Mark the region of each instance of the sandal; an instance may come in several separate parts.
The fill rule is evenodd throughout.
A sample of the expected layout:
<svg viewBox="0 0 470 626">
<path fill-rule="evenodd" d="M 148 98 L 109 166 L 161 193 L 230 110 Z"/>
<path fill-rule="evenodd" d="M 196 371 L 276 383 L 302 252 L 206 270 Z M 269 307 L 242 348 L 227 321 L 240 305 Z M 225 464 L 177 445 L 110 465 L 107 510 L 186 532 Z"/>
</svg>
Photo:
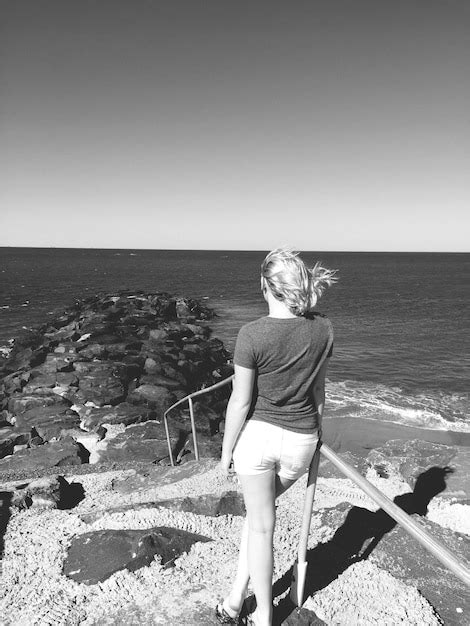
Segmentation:
<svg viewBox="0 0 470 626">
<path fill-rule="evenodd" d="M 230 616 L 226 610 L 223 605 L 223 601 L 216 605 L 215 612 L 217 620 L 222 624 L 231 624 L 235 625 L 239 624 L 239 618 L 238 614 L 234 617 Z"/>
</svg>

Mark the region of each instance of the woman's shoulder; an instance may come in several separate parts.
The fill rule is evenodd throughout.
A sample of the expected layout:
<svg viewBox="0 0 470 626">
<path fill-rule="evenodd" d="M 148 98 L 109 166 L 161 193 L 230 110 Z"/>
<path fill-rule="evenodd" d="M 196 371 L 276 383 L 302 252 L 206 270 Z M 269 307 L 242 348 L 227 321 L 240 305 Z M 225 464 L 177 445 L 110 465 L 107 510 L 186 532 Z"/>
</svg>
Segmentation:
<svg viewBox="0 0 470 626">
<path fill-rule="evenodd" d="M 252 320 L 248 322 L 241 326 L 239 333 L 249 333 L 257 330 L 264 327 L 266 324 L 267 317 L 263 315 L 263 317 Z"/>
</svg>

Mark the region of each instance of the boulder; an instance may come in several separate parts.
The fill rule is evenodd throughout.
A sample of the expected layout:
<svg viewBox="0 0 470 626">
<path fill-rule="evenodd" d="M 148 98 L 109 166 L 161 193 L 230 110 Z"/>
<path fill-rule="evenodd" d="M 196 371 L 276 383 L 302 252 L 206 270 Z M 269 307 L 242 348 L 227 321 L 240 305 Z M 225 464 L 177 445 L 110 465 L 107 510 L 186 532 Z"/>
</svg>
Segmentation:
<svg viewBox="0 0 470 626">
<path fill-rule="evenodd" d="M 73 363 L 79 359 L 78 355 L 74 353 L 51 353 L 47 355 L 43 365 L 44 370 L 49 373 L 56 372 L 68 372 L 73 371 Z"/>
<path fill-rule="evenodd" d="M 29 444 L 31 438 L 30 429 L 23 429 L 8 427 L 0 428 L 0 458 L 13 454 L 14 450 L 16 446 L 27 445 Z"/>
<path fill-rule="evenodd" d="M 151 529 L 141 530 L 101 530 L 82 534 L 77 536 L 73 539 L 63 566 L 64 574 L 75 581 L 86 584 L 94 584 L 104 581 L 117 571 L 125 569 L 134 571 L 151 563 L 155 557 L 159 557 L 164 568 L 174 564 L 175 559 L 185 552 L 188 552 L 194 543 L 211 541 L 209 538 L 173 528 L 161 527 L 156 527 Z"/>
<path fill-rule="evenodd" d="M 16 392 L 20 392 L 28 381 L 30 377 L 30 372 L 15 372 L 3 378 L 3 380 L 0 386 L 0 391 L 8 395 L 14 394 Z"/>
<path fill-rule="evenodd" d="M 170 390 L 182 389 L 184 386 L 181 381 L 155 373 L 156 374 L 148 374 L 141 377 L 140 380 L 141 385 L 154 385 L 166 388 Z"/>
<path fill-rule="evenodd" d="M 106 423 L 128 425 L 163 417 L 164 411 L 190 391 L 213 381 L 215 368 L 222 366 L 224 352 L 221 344 L 208 339 L 210 330 L 194 321 L 212 317 L 212 312 L 193 300 L 164 293 L 146 294 L 122 293 L 118 295 L 95 296 L 76 303 L 70 310 L 58 318 L 49 321 L 41 328 L 22 331 L 18 336 L 8 357 L 2 361 L 0 371 L 5 377 L 0 387 L 0 425 L 10 429 L 0 434 L 0 457 L 18 456 L 18 463 L 24 459 L 34 465 L 46 450 L 44 442 L 82 437 L 85 432 L 98 430 Z M 161 462 L 166 453 L 166 439 L 158 434 L 141 436 L 133 432 L 134 440 L 109 442 L 107 454 L 131 459 L 132 455 Z M 203 419 L 198 429 L 202 432 L 201 447 L 212 453 L 215 443 L 209 438 L 217 429 L 220 418 L 212 413 L 209 420 Z M 176 453 L 181 453 L 187 437 L 187 425 L 172 431 L 172 439 Z M 79 446 L 82 461 L 86 456 Z"/>
<path fill-rule="evenodd" d="M 123 384 L 115 375 L 115 371 L 110 363 L 103 362 L 91 362 L 86 364 L 80 363 L 75 364 L 75 370 L 79 378 L 79 391 L 76 398 L 83 402 L 92 402 L 98 406 L 102 406 L 108 404 L 114 405 L 124 400 L 125 396 L 125 390 Z"/>
<path fill-rule="evenodd" d="M 154 419 L 155 413 L 147 407 L 142 405 L 133 405 L 125 402 L 112 407 L 106 407 L 86 409 L 82 418 L 81 427 L 88 431 L 97 429 L 103 424 L 121 424 L 128 425 Z"/>
<path fill-rule="evenodd" d="M 79 349 L 80 360 L 87 359 L 91 360 L 94 359 L 104 359 L 107 355 L 107 347 L 103 345 L 97 343 L 93 343 L 88 345 L 84 344 L 82 348 Z"/>
<path fill-rule="evenodd" d="M 32 481 L 22 488 L 15 490 L 12 503 L 19 508 L 27 508 L 31 507 L 38 508 L 57 508 L 60 500 L 61 490 L 61 485 L 58 476 L 47 476 Z"/>
<path fill-rule="evenodd" d="M 162 329 L 151 329 L 149 332 L 149 341 L 152 343 L 157 343 L 164 341 L 168 336 L 168 332 Z"/>
<path fill-rule="evenodd" d="M 72 465 L 80 465 L 82 461 L 81 457 L 83 452 L 79 445 L 71 439 L 66 439 L 61 441 L 48 443 L 37 447 L 20 450 L 13 455 L 0 459 L 0 471 L 5 471 L 20 470 L 23 472 L 33 472 L 39 469 L 53 467 L 58 467 Z"/>
<path fill-rule="evenodd" d="M 141 424 L 137 424 L 127 427 L 125 431 L 110 439 L 106 447 L 97 452 L 98 463 L 109 462 L 116 462 L 137 461 L 141 462 L 158 463 L 165 459 L 169 458 L 169 453 L 164 424 L 152 421 Z M 188 436 L 188 430 L 171 423 L 170 432 L 173 454 L 177 454 L 184 444 Z"/>
<path fill-rule="evenodd" d="M 77 414 L 68 414 L 61 418 L 43 423 L 38 423 L 33 427 L 39 437 L 44 441 L 60 440 L 67 437 L 71 436 L 71 433 L 79 432 L 80 418 Z"/>
<path fill-rule="evenodd" d="M 65 326 L 59 330 L 55 330 L 50 332 L 46 332 L 45 336 L 49 338 L 50 340 L 59 342 L 62 341 L 74 341 L 79 338 L 80 334 L 77 331 L 77 322 L 73 322 Z"/>
<path fill-rule="evenodd" d="M 207 494 L 196 497 L 175 498 L 170 500 L 160 500 L 155 503 L 156 506 L 178 511 L 189 512 L 199 515 L 214 517 L 225 515 L 229 515 L 244 516 L 246 512 L 243 497 L 241 493 L 234 491 L 228 491 L 218 495 Z"/>
<path fill-rule="evenodd" d="M 57 386 L 70 387 L 78 384 L 78 378 L 73 372 L 58 372 L 42 373 L 41 371 L 31 370 L 31 376 L 27 384 L 23 387 L 22 392 L 24 394 L 35 394 L 46 395 L 51 394 L 51 390 Z"/>
<path fill-rule="evenodd" d="M 42 346 L 36 349 L 29 347 L 21 349 L 15 346 L 5 365 L 7 369 L 7 371 L 14 372 L 21 370 L 27 370 L 43 362 L 48 350 Z"/>
<path fill-rule="evenodd" d="M 391 574 L 409 584 L 416 586 L 425 597 L 437 611 L 445 624 L 461 624 L 455 612 L 455 606 L 463 609 L 463 615 L 470 615 L 470 597 L 466 585 L 443 565 L 413 538 L 400 527 L 396 526 L 393 530 L 385 535 L 380 541 L 369 558 L 372 562 L 385 569 Z M 420 525 L 447 548 L 457 556 L 460 562 L 469 568 L 470 564 L 463 555 L 470 554 L 470 537 L 442 527 L 428 520 L 420 518 Z"/>
<path fill-rule="evenodd" d="M 20 393 L 14 393 L 9 396 L 7 407 L 9 412 L 13 415 L 17 415 L 23 412 L 29 408 L 36 406 L 43 406 L 47 404 L 53 404 L 52 397 L 45 399 L 43 397 L 35 396 L 25 396 Z"/>
<path fill-rule="evenodd" d="M 166 387 L 150 384 L 145 384 L 138 387 L 129 395 L 128 400 L 134 404 L 145 403 L 156 411 L 157 417 L 161 417 L 166 410 L 175 402 L 175 397 Z"/>
<path fill-rule="evenodd" d="M 22 428 L 33 428 L 40 424 L 47 424 L 58 420 L 67 419 L 66 416 L 70 417 L 71 422 L 76 420 L 77 414 L 71 410 L 67 404 L 58 402 L 58 403 L 41 407 L 36 407 L 25 411 L 16 417 L 16 426 Z M 57 400 L 61 401 L 60 398 L 56 396 Z"/>
<path fill-rule="evenodd" d="M 131 474 L 127 475 L 123 478 L 117 478 L 112 481 L 112 490 L 124 495 L 140 491 L 145 491 L 151 489 L 156 489 L 165 485 L 172 484 L 199 474 L 209 471 L 215 467 L 217 463 L 212 459 L 203 459 L 198 462 L 193 461 L 183 465 L 169 466 L 162 466 L 152 465 L 140 471 L 135 471 Z"/>
</svg>

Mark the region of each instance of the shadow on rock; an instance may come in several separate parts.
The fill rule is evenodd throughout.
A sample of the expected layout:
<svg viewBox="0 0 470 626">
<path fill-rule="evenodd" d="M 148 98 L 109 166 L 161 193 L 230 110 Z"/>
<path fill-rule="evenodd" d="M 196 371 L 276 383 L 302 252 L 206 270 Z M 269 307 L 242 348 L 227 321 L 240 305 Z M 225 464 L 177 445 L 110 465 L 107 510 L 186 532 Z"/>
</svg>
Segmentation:
<svg viewBox="0 0 470 626">
<path fill-rule="evenodd" d="M 148 566 L 154 559 L 156 555 L 160 557 L 162 566 L 166 568 L 172 566 L 176 558 L 188 551 L 194 543 L 212 541 L 208 537 L 169 527 L 156 527 L 151 529 L 141 530 L 103 530 L 86 533 L 76 536 L 73 540 L 64 563 L 64 574 L 76 581 L 87 584 L 95 584 L 108 578 L 114 573 L 124 569 L 134 571 L 144 566 Z"/>
<path fill-rule="evenodd" d="M 70 510 L 79 504 L 85 497 L 85 491 L 82 484 L 77 482 L 68 483 L 64 477 L 60 476 L 58 478 L 60 486 L 60 498 L 58 508 L 62 510 Z"/>
<path fill-rule="evenodd" d="M 0 560 L 3 556 L 4 544 L 4 538 L 10 517 L 11 516 L 10 507 L 12 499 L 12 493 L 7 491 L 1 491 L 0 494 Z"/>
<path fill-rule="evenodd" d="M 339 527 L 330 541 L 318 545 L 307 553 L 307 570 L 304 599 L 327 586 L 351 565 L 359 561 L 367 559 L 382 538 L 396 526 L 397 522 L 382 509 L 373 512 L 363 508 L 354 506 L 349 511 L 343 524 Z M 445 467 L 432 467 L 418 476 L 413 491 L 394 497 L 394 503 L 408 514 L 426 515 L 430 500 L 446 489 L 446 477 L 455 470 L 447 466 Z M 311 612 L 304 609 L 294 612 L 296 606 L 287 595 L 274 610 L 273 624 L 303 624 Z M 289 588 L 292 580 L 293 568 L 291 568 L 273 585 L 273 597 L 279 596 Z"/>
</svg>

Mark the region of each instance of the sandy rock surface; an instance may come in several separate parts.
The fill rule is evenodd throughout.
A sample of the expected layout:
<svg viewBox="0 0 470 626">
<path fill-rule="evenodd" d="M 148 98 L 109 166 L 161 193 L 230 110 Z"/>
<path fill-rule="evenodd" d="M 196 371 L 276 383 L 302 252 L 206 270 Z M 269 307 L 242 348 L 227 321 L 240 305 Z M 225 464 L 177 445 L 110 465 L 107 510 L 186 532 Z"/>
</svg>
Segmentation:
<svg viewBox="0 0 470 626">
<path fill-rule="evenodd" d="M 238 491 L 238 485 L 221 475 L 214 460 L 208 459 L 199 464 L 189 463 L 178 468 L 150 468 L 147 474 L 133 470 L 66 476 L 69 482 L 81 482 L 85 497 L 71 510 L 32 508 L 13 512 L 5 536 L 0 612 L 4 625 L 55 624 L 215 624 L 213 609 L 215 602 L 227 592 L 235 572 L 239 541 L 243 520 L 241 515 L 208 516 L 159 506 L 158 502 Z M 295 559 L 305 482 L 305 477 L 278 501 L 275 540 L 275 570 L 274 574 L 278 624 L 326 624 L 440 624 L 440 617 L 416 586 L 398 578 L 371 559 L 350 564 L 331 580 L 317 586 L 299 613 L 288 602 L 289 571 Z M 69 547 L 76 537 L 90 532 L 113 529 L 126 531 L 148 529 L 163 526 L 201 535 L 211 540 L 194 543 L 189 551 L 176 558 L 173 567 L 164 568 L 158 555 L 150 564 L 134 571 L 120 570 L 97 584 L 79 583 L 64 575 L 63 570 Z M 308 549 L 321 555 L 321 549 L 331 565 L 335 548 L 331 541 L 346 510 L 352 505 L 374 511 L 373 504 L 346 479 L 327 478 L 319 481 Z M 460 620 L 468 614 L 468 607 L 461 608 Z M 319 557 L 311 566 L 322 563 Z"/>
</svg>

